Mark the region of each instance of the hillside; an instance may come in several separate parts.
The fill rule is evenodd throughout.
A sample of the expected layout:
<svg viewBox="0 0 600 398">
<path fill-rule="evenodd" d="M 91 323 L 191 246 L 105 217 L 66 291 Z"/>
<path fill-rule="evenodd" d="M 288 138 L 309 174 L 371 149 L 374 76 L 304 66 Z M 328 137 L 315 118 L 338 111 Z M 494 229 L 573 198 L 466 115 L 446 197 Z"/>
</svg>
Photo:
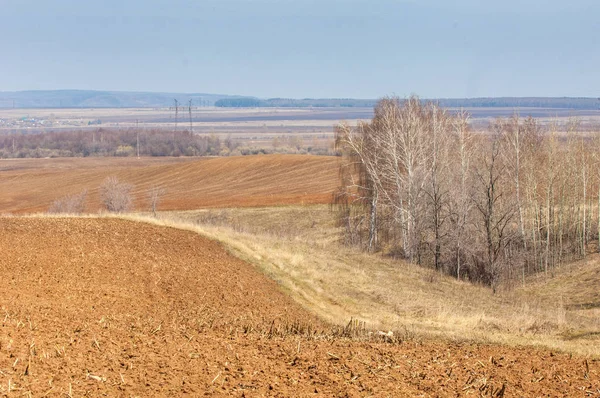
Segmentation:
<svg viewBox="0 0 600 398">
<path fill-rule="evenodd" d="M 0 92 L 0 108 L 124 108 L 147 107 L 169 107 L 174 106 L 174 99 L 178 99 L 180 106 L 186 106 L 190 98 L 194 106 L 212 106 L 218 99 L 235 98 L 235 96 L 201 93 L 171 93 L 149 92 L 104 91 L 84 90 L 40 90 L 36 91 Z"/>
<path fill-rule="evenodd" d="M 192 232 L 116 219 L 78 218 L 0 218 L 0 270 L 6 283 L 0 284 L 3 318 L 0 330 L 0 392 L 17 396 L 176 396 L 180 395 L 287 396 L 444 396 L 464 394 L 491 396 L 579 396 L 596 393 L 600 387 L 600 362 L 544 350 L 463 343 L 434 342 L 375 335 L 341 336 L 284 296 L 278 286 L 244 262 L 226 253 L 221 246 Z"/>
<path fill-rule="evenodd" d="M 149 210 L 148 191 L 153 186 L 159 186 L 167 190 L 158 207 L 162 210 L 186 210 L 204 207 L 218 207 L 324 203 L 329 203 L 338 182 L 338 158 L 300 155 L 270 155 L 264 156 L 190 159 L 176 158 L 89 158 L 0 160 L 0 213 L 25 213 L 46 211 L 54 200 L 87 189 L 89 194 L 88 212 L 96 212 L 99 208 L 98 187 L 106 177 L 115 175 L 122 181 L 133 184 L 136 210 Z"/>
<path fill-rule="evenodd" d="M 566 265 L 546 275 L 542 274 L 532 277 L 525 286 L 517 289 L 516 294 L 526 300 L 533 298 L 543 304 L 559 303 L 567 310 L 596 324 L 596 330 L 600 329 L 600 292 L 597 288 L 600 284 L 600 254 L 594 253 L 588 255 L 585 259 Z M 568 338 L 583 338 L 590 339 L 599 337 L 600 333 L 596 331 L 590 332 L 574 327 L 567 334 Z"/>
</svg>

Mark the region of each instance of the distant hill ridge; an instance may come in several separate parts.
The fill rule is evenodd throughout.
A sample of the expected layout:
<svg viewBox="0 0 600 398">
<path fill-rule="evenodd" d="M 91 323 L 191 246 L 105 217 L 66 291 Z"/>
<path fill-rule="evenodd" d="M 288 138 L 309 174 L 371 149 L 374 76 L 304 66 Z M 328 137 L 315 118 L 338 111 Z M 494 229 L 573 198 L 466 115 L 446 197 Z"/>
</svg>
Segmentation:
<svg viewBox="0 0 600 398">
<path fill-rule="evenodd" d="M 173 107 L 176 99 L 179 106 L 187 107 L 192 100 L 192 106 L 243 107 L 373 107 L 378 99 L 324 98 L 320 99 L 306 98 L 302 99 L 282 98 L 263 99 L 256 97 L 204 93 L 178 93 L 144 92 L 77 90 L 41 90 L 39 91 L 30 91 L 0 92 L 0 108 L 140 108 Z M 600 109 L 600 98 L 572 97 L 483 97 L 481 98 L 450 98 L 432 99 L 442 106 L 456 108 L 460 107 L 469 108 L 477 107 L 546 108 L 590 110 Z"/>
<path fill-rule="evenodd" d="M 45 90 L 43 91 L 32 91 L 0 92 L 0 108 L 139 108 L 172 107 L 177 99 L 179 106 L 188 106 L 190 99 L 193 106 L 213 106 L 217 100 L 227 98 L 236 98 L 236 96 L 202 93 L 186 93 L 136 92 L 108 91 L 80 90 Z"/>
</svg>

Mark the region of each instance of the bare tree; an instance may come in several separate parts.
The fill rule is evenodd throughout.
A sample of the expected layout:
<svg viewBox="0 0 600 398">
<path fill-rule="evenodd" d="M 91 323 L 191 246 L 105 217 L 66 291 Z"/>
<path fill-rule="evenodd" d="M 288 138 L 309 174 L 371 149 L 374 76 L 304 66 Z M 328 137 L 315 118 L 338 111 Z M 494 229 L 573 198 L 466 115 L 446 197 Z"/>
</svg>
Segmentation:
<svg viewBox="0 0 600 398">
<path fill-rule="evenodd" d="M 494 293 L 499 285 L 502 268 L 502 257 L 505 250 L 511 242 L 512 236 L 510 226 L 516 211 L 511 199 L 505 195 L 506 179 L 506 167 L 501 163 L 500 154 L 502 149 L 502 142 L 500 136 L 499 126 L 494 126 L 495 131 L 490 143 L 484 143 L 485 147 L 480 149 L 481 156 L 480 163 L 475 170 L 476 190 L 473 200 L 475 206 L 481 217 L 481 229 L 484 235 L 484 253 L 486 273 Z"/>
<path fill-rule="evenodd" d="M 395 224 L 400 226 L 404 254 L 410 261 L 419 262 L 420 246 L 425 219 L 424 202 L 424 189 L 428 176 L 429 136 L 427 132 L 429 125 L 429 112 L 417 97 L 412 97 L 402 102 L 397 98 L 388 98 L 381 101 L 375 109 L 375 116 L 373 120 L 373 129 L 376 133 L 375 147 L 377 155 L 381 157 L 379 175 L 379 180 L 382 187 L 381 191 L 384 195 L 395 216 Z"/>
<path fill-rule="evenodd" d="M 554 264 L 553 247 L 557 246 L 555 240 L 557 236 L 558 228 L 556 224 L 557 220 L 556 213 L 561 210 L 561 207 L 557 207 L 556 195 L 561 185 L 560 181 L 561 175 L 560 171 L 561 167 L 556 167 L 559 163 L 559 144 L 555 124 L 552 125 L 543 149 L 545 161 L 545 173 L 543 173 L 541 181 L 544 185 L 545 198 L 544 203 L 540 208 L 545 208 L 545 212 L 538 217 L 542 220 L 545 216 L 545 222 L 539 222 L 545 226 L 545 235 L 544 239 L 545 243 L 543 259 L 543 268 L 545 272 L 548 272 L 549 265 Z M 544 230 L 538 226 L 540 231 Z M 559 213 L 562 217 L 562 213 Z"/>
<path fill-rule="evenodd" d="M 344 161 L 341 166 L 340 171 L 342 186 L 336 194 L 336 202 L 341 206 L 340 221 L 346 230 L 347 238 L 354 243 L 361 241 L 360 226 L 368 222 L 368 236 L 367 251 L 374 251 L 377 245 L 379 190 L 381 186 L 379 179 L 379 158 L 376 152 L 375 142 L 376 136 L 373 131 L 370 123 L 360 122 L 356 128 L 352 128 L 346 124 L 342 124 L 336 127 L 336 148 L 344 154 Z M 352 213 L 358 206 L 359 210 L 356 214 Z M 365 209 L 368 215 L 363 214 Z"/>
<path fill-rule="evenodd" d="M 514 182 L 514 189 L 517 207 L 519 221 L 520 239 L 523 244 L 526 245 L 525 235 L 524 214 L 521 193 L 522 187 L 523 149 L 523 129 L 520 122 L 519 114 L 515 113 L 511 120 L 507 122 L 502 120 L 498 121 L 502 136 L 506 142 L 505 149 L 502 153 L 507 164 L 507 172 Z"/>
<path fill-rule="evenodd" d="M 581 194 L 579 202 L 582 210 L 578 212 L 580 225 L 578 229 L 579 231 L 578 235 L 580 255 L 585 258 L 586 254 L 586 249 L 589 241 L 590 225 L 591 223 L 589 219 L 590 215 L 589 207 L 591 207 L 589 202 L 590 198 L 589 193 L 590 189 L 589 187 L 592 173 L 590 169 L 592 156 L 588 149 L 587 140 L 580 136 L 577 139 L 577 168 L 580 173 L 578 177 L 581 182 Z"/>
<path fill-rule="evenodd" d="M 57 213 L 78 214 L 82 214 L 85 210 L 87 195 L 87 190 L 83 190 L 83 191 L 77 194 L 69 195 L 56 200 L 52 203 L 48 210 L 48 213 Z"/>
<path fill-rule="evenodd" d="M 150 203 L 151 210 L 154 216 L 155 218 L 158 205 L 166 191 L 165 189 L 159 186 L 152 186 L 148 192 L 148 196 Z"/>
<path fill-rule="evenodd" d="M 442 250 L 449 246 L 447 240 L 451 231 L 448 225 L 451 216 L 450 191 L 450 179 L 448 174 L 449 154 L 449 146 L 453 125 L 453 119 L 443 109 L 436 105 L 430 105 L 430 120 L 429 133 L 430 137 L 426 168 L 428 169 L 429 177 L 424 190 L 426 197 L 427 212 L 429 220 L 428 227 L 432 233 L 432 242 L 428 242 L 434 257 L 434 266 L 436 270 L 440 270 L 442 266 Z"/>
<path fill-rule="evenodd" d="M 456 270 L 456 275 L 457 279 L 461 279 L 461 273 L 468 245 L 466 241 L 467 239 L 467 229 L 471 220 L 471 214 L 473 206 L 470 191 L 472 190 L 471 171 L 471 163 L 474 151 L 474 137 L 470 132 L 468 126 L 468 115 L 464 112 L 460 112 L 454 121 L 453 126 L 453 134 L 454 138 L 451 142 L 452 146 L 452 151 L 456 157 L 448 159 L 451 169 L 457 171 L 449 176 L 453 187 L 450 203 L 450 217 L 453 241 L 452 245 L 455 252 Z"/>
<path fill-rule="evenodd" d="M 597 220 L 596 224 L 597 242 L 597 246 L 596 251 L 600 253 L 600 131 L 596 125 L 596 129 L 593 133 L 593 141 L 592 158 L 594 163 L 592 167 L 594 171 L 593 173 L 596 185 L 596 196 L 597 202 L 596 206 L 597 210 L 596 214 Z"/>
<path fill-rule="evenodd" d="M 120 182 L 116 176 L 113 176 L 106 178 L 100 187 L 100 197 L 105 209 L 111 212 L 124 212 L 132 208 L 133 202 L 131 191 L 133 187 L 131 184 Z"/>
<path fill-rule="evenodd" d="M 369 251 L 380 250 L 463 278 L 488 284 L 496 291 L 499 285 L 530 273 L 546 270 L 566 260 L 584 256 L 590 242 L 600 235 L 600 154 L 590 148 L 591 138 L 575 132 L 579 125 L 572 121 L 567 125 L 566 139 L 556 133 L 556 125 L 551 125 L 550 134 L 542 134 L 544 126 L 531 117 L 522 120 L 516 115 L 510 120 L 496 120 L 487 134 L 471 134 L 466 113 L 451 114 L 431 103 L 425 104 L 415 96 L 408 99 L 384 98 L 378 102 L 373 119 L 352 127 L 344 123 L 336 127 L 336 150 L 342 154 L 341 185 L 336 196 L 341 224 L 345 226 L 347 242 L 359 244 Z"/>
</svg>

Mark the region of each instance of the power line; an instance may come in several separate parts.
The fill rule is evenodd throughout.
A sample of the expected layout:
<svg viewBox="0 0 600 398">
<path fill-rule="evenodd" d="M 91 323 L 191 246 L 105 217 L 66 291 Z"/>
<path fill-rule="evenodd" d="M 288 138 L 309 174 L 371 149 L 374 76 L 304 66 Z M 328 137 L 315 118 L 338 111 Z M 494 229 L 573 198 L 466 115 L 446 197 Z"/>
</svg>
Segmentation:
<svg viewBox="0 0 600 398">
<path fill-rule="evenodd" d="M 178 124 L 178 100 L 176 99 L 174 99 L 175 111 L 175 130 L 177 130 Z"/>
<path fill-rule="evenodd" d="M 193 128 L 192 113 L 192 99 L 190 99 L 189 102 L 189 114 L 190 130 L 190 134 L 194 133 L 193 132 Z"/>
</svg>

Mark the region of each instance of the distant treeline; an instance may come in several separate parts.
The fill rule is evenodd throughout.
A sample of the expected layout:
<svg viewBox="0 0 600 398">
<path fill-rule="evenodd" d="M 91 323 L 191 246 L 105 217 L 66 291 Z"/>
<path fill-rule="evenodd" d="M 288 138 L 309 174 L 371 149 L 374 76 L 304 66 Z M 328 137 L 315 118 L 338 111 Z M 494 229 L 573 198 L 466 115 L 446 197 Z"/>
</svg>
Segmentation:
<svg viewBox="0 0 600 398">
<path fill-rule="evenodd" d="M 446 99 L 424 100 L 424 102 L 432 101 L 443 107 L 450 107 L 457 108 L 462 107 L 466 108 L 471 107 L 498 107 L 527 108 L 531 107 L 538 108 L 559 108 L 589 110 L 600 109 L 600 98 L 574 98 L 564 97 L 560 98 L 556 97 L 499 97 L 497 98 L 482 98 L 460 99 Z"/>
<path fill-rule="evenodd" d="M 224 149 L 231 150 L 237 145 L 229 140 L 222 140 L 215 136 L 202 136 L 191 134 L 187 131 L 146 130 L 138 133 L 135 129 L 117 130 L 99 128 L 92 131 L 88 130 L 47 132 L 36 134 L 20 134 L 0 135 L 0 158 L 30 158 L 63 157 L 112 156 L 136 156 L 139 136 L 139 156 L 193 156 L 216 155 L 222 154 Z"/>
<path fill-rule="evenodd" d="M 591 110 L 600 109 L 600 98 L 574 98 L 564 97 L 560 98 L 548 97 L 499 97 L 497 98 L 486 98 L 444 99 L 422 100 L 426 102 L 434 102 L 444 107 L 449 108 L 507 107 L 512 108 L 557 108 L 585 110 Z M 291 99 L 283 98 L 261 99 L 253 97 L 240 97 L 238 98 L 226 98 L 215 101 L 215 106 L 232 108 L 253 107 L 373 107 L 378 101 L 374 99 Z"/>
<path fill-rule="evenodd" d="M 147 130 L 98 128 L 94 130 L 49 131 L 36 133 L 22 133 L 0 134 L 0 158 L 45 158 L 68 157 L 126 157 L 138 155 L 138 138 L 139 140 L 139 156 L 226 156 L 283 153 L 327 155 L 333 154 L 332 149 L 326 146 L 303 143 L 299 136 L 276 136 L 270 145 L 243 144 L 229 137 L 223 139 L 215 135 L 204 135 L 192 134 L 186 130 L 177 131 L 158 129 Z"/>
<path fill-rule="evenodd" d="M 368 99 L 365 100 L 361 99 L 293 99 L 283 98 L 261 99 L 253 97 L 244 97 L 242 98 L 227 98 L 218 100 L 214 103 L 216 107 L 240 108 L 245 107 L 288 107 L 292 108 L 305 107 L 373 107 L 377 101 Z"/>
</svg>

